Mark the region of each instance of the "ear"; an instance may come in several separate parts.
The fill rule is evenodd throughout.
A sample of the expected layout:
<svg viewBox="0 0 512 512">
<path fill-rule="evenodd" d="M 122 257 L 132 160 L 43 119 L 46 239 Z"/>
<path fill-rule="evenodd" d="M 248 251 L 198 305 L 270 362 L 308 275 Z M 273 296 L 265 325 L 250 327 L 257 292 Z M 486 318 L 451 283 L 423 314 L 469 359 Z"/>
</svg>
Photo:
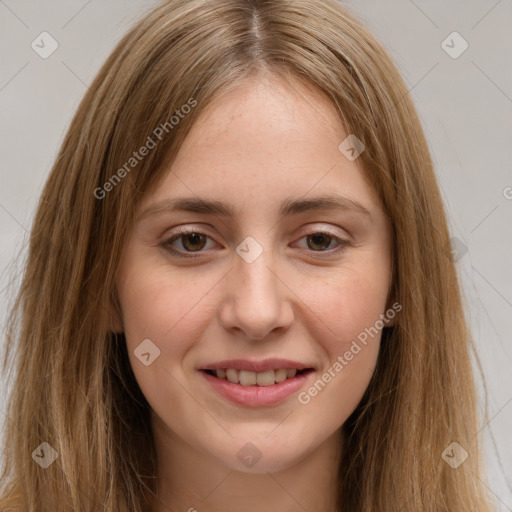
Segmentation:
<svg viewBox="0 0 512 512">
<path fill-rule="evenodd" d="M 119 334 L 124 332 L 124 327 L 122 318 L 121 309 L 117 295 L 117 290 L 114 290 L 107 305 L 107 312 L 109 325 L 109 329 L 113 332 Z"/>
</svg>

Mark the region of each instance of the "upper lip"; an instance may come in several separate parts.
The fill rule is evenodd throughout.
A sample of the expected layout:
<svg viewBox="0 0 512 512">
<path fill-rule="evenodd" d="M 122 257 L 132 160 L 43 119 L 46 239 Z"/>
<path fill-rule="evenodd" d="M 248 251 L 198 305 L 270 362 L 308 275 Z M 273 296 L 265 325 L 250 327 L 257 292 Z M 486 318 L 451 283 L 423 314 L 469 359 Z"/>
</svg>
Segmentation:
<svg viewBox="0 0 512 512">
<path fill-rule="evenodd" d="M 242 370 L 256 372 L 261 372 L 282 369 L 294 369 L 301 370 L 311 368 L 313 367 L 310 365 L 295 361 L 285 359 L 273 358 L 258 360 L 237 359 L 225 360 L 205 365 L 199 368 L 201 370 L 232 369 Z"/>
</svg>

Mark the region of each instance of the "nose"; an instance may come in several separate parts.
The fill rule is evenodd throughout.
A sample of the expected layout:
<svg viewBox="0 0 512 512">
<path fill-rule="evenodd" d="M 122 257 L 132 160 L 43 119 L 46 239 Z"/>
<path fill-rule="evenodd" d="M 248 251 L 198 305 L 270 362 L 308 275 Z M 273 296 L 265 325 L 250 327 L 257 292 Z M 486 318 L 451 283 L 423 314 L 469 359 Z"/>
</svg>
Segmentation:
<svg viewBox="0 0 512 512">
<path fill-rule="evenodd" d="M 234 266 L 226 277 L 227 281 L 223 299 L 220 308 L 220 320 L 223 327 L 237 336 L 252 341 L 257 341 L 281 335 L 291 326 L 294 318 L 292 303 L 293 292 L 286 286 L 283 275 L 277 270 L 270 250 L 264 250 L 255 261 L 249 263 L 236 254 L 234 260 Z"/>
</svg>

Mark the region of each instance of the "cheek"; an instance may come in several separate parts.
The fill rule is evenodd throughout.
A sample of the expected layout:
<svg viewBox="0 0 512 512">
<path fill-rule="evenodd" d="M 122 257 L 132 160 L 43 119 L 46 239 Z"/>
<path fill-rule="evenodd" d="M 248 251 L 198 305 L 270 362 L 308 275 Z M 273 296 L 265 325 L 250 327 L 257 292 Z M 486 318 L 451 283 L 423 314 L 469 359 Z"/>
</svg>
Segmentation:
<svg viewBox="0 0 512 512">
<path fill-rule="evenodd" d="M 150 338 L 163 349 L 169 340 L 173 340 L 173 349 L 179 350 L 181 345 L 186 343 L 194 332 L 200 332 L 200 318 L 205 316 L 204 311 L 199 319 L 197 313 L 205 308 L 207 294 L 214 284 L 211 278 L 205 277 L 192 280 L 177 272 L 170 271 L 168 266 L 159 262 L 149 262 L 144 264 L 144 259 L 140 258 L 136 265 L 131 265 L 129 260 L 123 262 L 118 279 L 118 289 L 122 306 L 124 327 L 128 343 L 135 346 L 146 338 Z M 123 272 L 123 268 L 136 269 L 128 272 Z"/>
<path fill-rule="evenodd" d="M 169 400 L 173 402 L 174 411 L 178 416 L 186 413 L 186 398 L 182 397 L 183 389 L 179 383 L 185 380 L 184 370 L 181 366 L 187 354 L 196 344 L 209 319 L 209 311 L 214 311 L 207 303 L 208 293 L 218 279 L 206 278 L 190 280 L 160 264 L 143 265 L 139 262 L 136 268 L 131 266 L 127 273 L 121 268 L 118 279 L 118 290 L 122 307 L 124 328 L 129 359 L 136 379 L 143 393 L 153 409 L 161 410 Z M 150 364 L 146 366 L 137 354 L 150 352 Z M 156 348 L 144 341 L 149 339 Z M 139 350 L 142 346 L 148 347 L 143 351 Z"/>
<path fill-rule="evenodd" d="M 327 283 L 317 284 L 311 282 L 307 288 L 308 292 L 303 295 L 305 302 L 324 324 L 330 349 L 338 351 L 347 349 L 351 340 L 356 339 L 358 335 L 374 325 L 385 311 L 388 292 L 388 274 L 367 270 L 365 268 L 345 269 Z"/>
<path fill-rule="evenodd" d="M 310 386 L 299 394 L 298 399 L 308 417 L 316 418 L 315 425 L 322 425 L 321 429 L 327 434 L 344 423 L 360 402 L 370 382 L 376 366 L 380 345 L 381 331 L 375 326 L 385 311 L 387 290 L 385 279 L 377 287 L 374 279 L 352 276 L 352 279 L 344 279 L 329 287 L 325 288 L 323 296 L 312 297 L 316 302 L 316 310 L 323 323 L 323 327 L 315 335 L 322 345 L 324 365 Z"/>
<path fill-rule="evenodd" d="M 354 409 L 362 397 L 369 383 L 376 365 L 380 343 L 383 313 L 385 315 L 389 274 L 384 266 L 376 266 L 374 261 L 364 266 L 361 261 L 355 266 L 347 265 L 328 282 L 317 284 L 310 283 L 304 301 L 321 321 L 317 331 L 311 335 L 317 339 L 323 353 L 324 366 L 318 376 L 321 381 L 314 388 L 309 390 L 301 403 L 305 403 L 318 395 L 322 395 L 313 408 L 319 407 L 314 414 L 322 414 L 327 402 L 334 398 L 341 407 L 338 411 L 342 420 Z M 329 388 L 325 393 L 324 388 Z"/>
<path fill-rule="evenodd" d="M 329 302 L 329 312 L 332 329 L 326 343 L 325 349 L 328 353 L 329 365 L 332 374 L 341 375 L 340 381 L 344 381 L 348 392 L 352 388 L 356 390 L 366 386 L 374 370 L 379 349 L 381 330 L 377 328 L 376 323 L 384 312 L 387 289 L 379 294 L 374 284 L 363 278 L 350 283 L 346 283 L 342 293 L 334 293 Z"/>
</svg>

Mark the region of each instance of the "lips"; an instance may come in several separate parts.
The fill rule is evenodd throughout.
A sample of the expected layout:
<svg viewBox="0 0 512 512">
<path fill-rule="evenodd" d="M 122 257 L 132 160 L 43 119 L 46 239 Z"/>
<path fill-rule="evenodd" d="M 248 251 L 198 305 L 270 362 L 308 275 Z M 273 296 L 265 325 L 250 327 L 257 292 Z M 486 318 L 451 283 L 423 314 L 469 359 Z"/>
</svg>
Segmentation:
<svg viewBox="0 0 512 512">
<path fill-rule="evenodd" d="M 305 364 L 300 362 L 282 359 L 273 358 L 260 361 L 254 361 L 241 359 L 221 361 L 204 366 L 200 369 L 211 375 L 220 379 L 244 386 L 268 386 L 283 382 L 296 376 L 304 372 L 313 369 Z"/>
<path fill-rule="evenodd" d="M 226 360 L 206 365 L 198 369 L 215 390 L 231 401 L 241 405 L 258 406 L 275 404 L 288 397 L 302 387 L 305 381 L 314 370 L 312 366 L 300 362 L 281 359 L 267 359 L 262 361 L 238 360 Z"/>
<path fill-rule="evenodd" d="M 199 368 L 200 370 L 235 369 L 239 371 L 243 370 L 253 372 L 265 372 L 270 370 L 289 369 L 303 370 L 309 368 L 313 368 L 313 366 L 296 361 L 276 358 L 271 358 L 260 361 L 241 359 L 224 360 L 214 363 L 208 364 Z"/>
</svg>

